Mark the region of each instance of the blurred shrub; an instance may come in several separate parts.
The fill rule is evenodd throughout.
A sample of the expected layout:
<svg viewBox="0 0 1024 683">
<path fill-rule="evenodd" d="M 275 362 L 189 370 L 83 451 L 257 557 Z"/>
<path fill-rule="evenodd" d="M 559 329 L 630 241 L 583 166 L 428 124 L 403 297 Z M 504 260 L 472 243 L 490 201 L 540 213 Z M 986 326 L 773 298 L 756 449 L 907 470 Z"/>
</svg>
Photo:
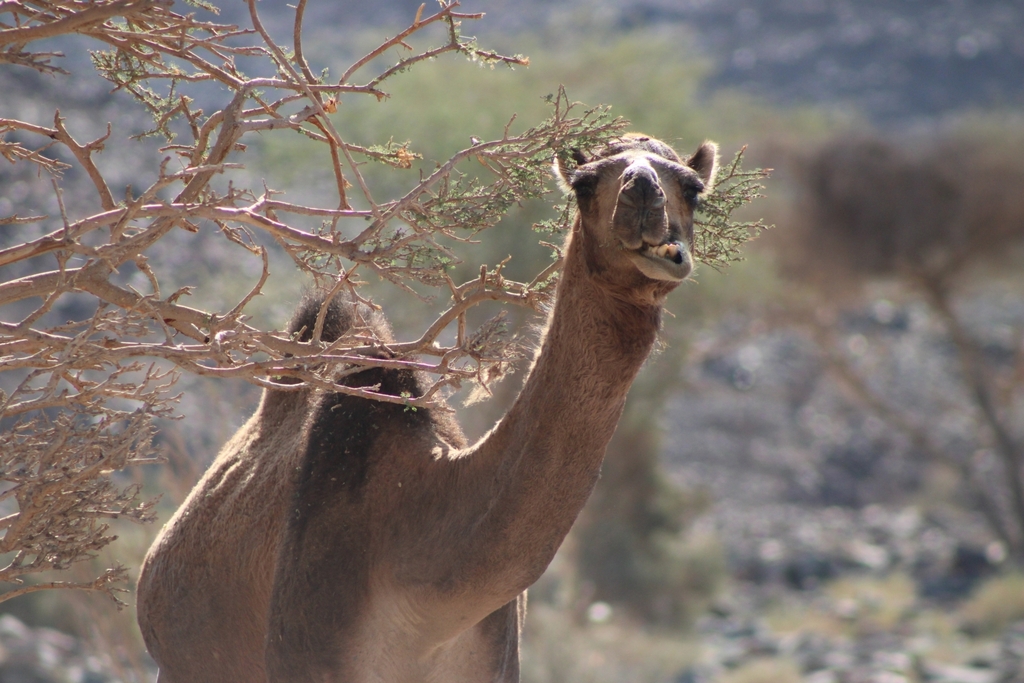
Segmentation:
<svg viewBox="0 0 1024 683">
<path fill-rule="evenodd" d="M 790 229 L 777 236 L 786 242 L 781 252 L 790 271 L 820 281 L 833 278 L 837 269 L 858 277 L 909 276 L 934 282 L 945 281 L 980 259 L 998 258 L 1010 247 L 1024 242 L 1024 137 L 1009 125 L 1000 136 L 997 124 L 980 129 L 976 127 L 935 133 L 907 141 L 873 135 L 846 135 L 835 138 L 808 153 L 798 162 L 797 177 L 800 186 L 799 215 Z"/>
<path fill-rule="evenodd" d="M 647 420 L 635 418 L 622 422 L 607 455 L 601 482 L 575 529 L 579 578 L 594 585 L 594 599 L 612 603 L 649 622 L 665 626 L 686 626 L 700 613 L 715 594 L 725 570 L 724 556 L 720 547 L 709 539 L 686 539 L 684 532 L 691 519 L 706 507 L 709 502 L 704 494 L 683 491 L 669 482 L 657 461 L 660 440 L 658 429 Z"/>
<path fill-rule="evenodd" d="M 993 283 L 995 273 L 1011 275 L 1024 258 L 1024 137 L 1020 116 L 992 116 L 902 136 L 846 134 L 796 155 L 793 221 L 771 237 L 781 264 L 790 277 L 812 285 L 802 312 L 796 312 L 819 346 L 829 370 L 860 405 L 911 440 L 921 457 L 947 466 L 958 475 L 958 488 L 1017 562 L 1024 562 L 1024 442 L 1017 417 L 1022 393 L 1020 344 L 1010 342 L 995 355 L 988 352 L 986 334 L 965 295 L 982 282 Z M 840 343 L 845 332 L 839 308 L 864 295 L 866 284 L 883 284 L 922 303 L 955 363 L 948 376 L 952 384 L 942 385 L 943 376 L 920 375 L 919 397 L 932 396 L 915 404 L 907 403 L 904 389 L 889 382 Z M 956 442 L 935 426 L 937 405 L 955 405 L 971 425 L 963 431 L 968 440 Z M 989 451 L 995 454 L 991 465 L 970 454 Z M 1007 321 L 1011 336 L 1019 324 Z"/>
<path fill-rule="evenodd" d="M 963 629 L 971 634 L 993 636 L 1004 632 L 1013 623 L 1024 620 L 1024 574 L 1014 573 L 992 579 L 981 586 L 976 592 L 963 606 L 960 611 Z"/>
<path fill-rule="evenodd" d="M 664 683 L 695 664 L 699 654 L 696 644 L 680 641 L 677 637 L 649 633 L 635 623 L 615 617 L 606 624 L 581 624 L 568 612 L 547 604 L 531 602 L 525 628 L 522 667 L 522 683 L 553 683 L 576 682 L 599 683 Z"/>
<path fill-rule="evenodd" d="M 719 679 L 719 683 L 798 683 L 802 680 L 797 666 L 791 660 L 776 658 L 761 658 L 750 662 L 726 674 Z"/>
</svg>

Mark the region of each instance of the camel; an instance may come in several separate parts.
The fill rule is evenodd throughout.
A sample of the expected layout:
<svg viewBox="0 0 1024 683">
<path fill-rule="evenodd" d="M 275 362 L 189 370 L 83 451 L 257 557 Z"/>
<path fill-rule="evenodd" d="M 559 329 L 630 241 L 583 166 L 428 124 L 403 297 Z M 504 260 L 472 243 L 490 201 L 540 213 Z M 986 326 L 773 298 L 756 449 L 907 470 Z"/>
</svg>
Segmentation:
<svg viewBox="0 0 1024 683">
<path fill-rule="evenodd" d="M 692 272 L 693 215 L 699 198 L 713 182 L 718 146 L 706 141 L 685 160 L 666 144 L 644 135 L 629 133 L 589 157 L 574 151 L 574 164 L 556 163 L 562 182 L 577 198 L 578 210 L 565 246 L 563 269 L 539 348 L 522 390 L 505 416 L 478 442 L 469 444 L 447 410 L 415 410 L 338 393 L 266 391 L 255 414 L 233 437 L 155 541 L 143 564 L 138 586 L 138 618 L 147 647 L 160 667 L 159 683 L 239 683 L 328 682 L 345 683 L 510 682 L 519 680 L 519 639 L 525 613 L 526 590 L 544 572 L 590 494 L 630 386 L 657 338 L 663 301 Z M 352 384 L 420 395 L 422 382 L 411 372 L 375 368 L 347 377 Z M 332 301 L 322 339 L 338 338 L 361 313 L 346 302 Z M 303 303 L 289 329 L 312 329 L 321 300 Z"/>
</svg>

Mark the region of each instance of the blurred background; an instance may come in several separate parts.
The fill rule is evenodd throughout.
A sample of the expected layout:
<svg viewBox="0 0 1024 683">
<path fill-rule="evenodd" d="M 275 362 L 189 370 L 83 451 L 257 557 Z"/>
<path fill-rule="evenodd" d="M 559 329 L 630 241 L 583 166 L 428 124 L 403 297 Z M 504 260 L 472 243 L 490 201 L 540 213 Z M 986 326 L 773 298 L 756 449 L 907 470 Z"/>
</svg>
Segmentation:
<svg viewBox="0 0 1024 683">
<path fill-rule="evenodd" d="M 334 124 L 353 143 L 410 140 L 426 169 L 477 138 L 499 135 L 513 112 L 525 126 L 546 116 L 545 97 L 564 84 L 571 99 L 604 105 L 685 153 L 707 137 L 720 142 L 725 160 L 746 145 L 746 164 L 774 168 L 763 198 L 744 210 L 776 227 L 746 249 L 745 260 L 720 273 L 706 267 L 670 297 L 661 350 L 649 360 L 633 388 L 597 490 L 548 572 L 531 591 L 522 674 L 526 683 L 640 681 L 656 683 L 863 682 L 1007 683 L 1024 680 L 1024 77 L 1024 0 L 647 0 L 466 0 L 462 8 L 488 15 L 463 27 L 486 47 L 530 55 L 530 68 L 490 70 L 456 57 L 425 64 L 392 83 L 388 102 L 343 100 Z M 89 597 L 43 592 L 0 605 L 0 682 L 151 681 L 156 674 L 134 626 L 134 613 Z M 166 424 L 160 436 L 169 464 L 127 474 L 161 495 L 160 521 L 168 518 L 228 437 L 251 414 L 260 394 L 250 385 L 185 378 L 180 420 Z M 47 124 L 57 106 L 65 117 L 132 134 L 149 128 L 148 116 L 90 72 L 85 45 L 65 41 L 72 78 L 7 67 L 0 71 L 0 115 Z M 306 16 L 306 59 L 334 72 L 410 22 L 420 3 L 410 0 L 310 3 Z M 210 307 L 231 306 L 260 270 L 212 232 L 169 237 L 159 255 L 179 285 L 196 285 Z M 250 142 L 249 171 L 297 200 L 331 192 L 329 160 L 297 136 L 267 136 Z M 552 201 L 524 206 L 471 250 L 462 275 L 512 256 L 505 273 L 522 278 L 548 253 L 529 226 L 550 214 Z M 50 184 L 16 166 L 0 165 L 0 216 L 53 203 Z M 142 185 L 154 177 L 159 152 L 144 144 L 109 148 L 102 161 L 117 183 Z M 256 305 L 261 324 L 282 326 L 304 285 L 279 253 L 276 283 Z M 480 404 L 454 399 L 471 439 L 489 428 L 516 395 L 521 371 Z M 431 312 L 415 299 L 382 287 L 374 295 L 398 330 L 418 330 Z M 158 528 L 126 526 L 96 565 L 116 559 L 136 568 Z M 284 3 L 264 3 L 260 9 L 271 31 L 287 43 L 293 14 Z M 69 172 L 64 202 L 94 202 L 88 181 Z M 370 169 L 368 174 L 381 196 L 414 180 Z M 512 311 L 527 338 L 540 320 Z M 221 17 L 244 23 L 244 6 L 228 4 Z"/>
</svg>

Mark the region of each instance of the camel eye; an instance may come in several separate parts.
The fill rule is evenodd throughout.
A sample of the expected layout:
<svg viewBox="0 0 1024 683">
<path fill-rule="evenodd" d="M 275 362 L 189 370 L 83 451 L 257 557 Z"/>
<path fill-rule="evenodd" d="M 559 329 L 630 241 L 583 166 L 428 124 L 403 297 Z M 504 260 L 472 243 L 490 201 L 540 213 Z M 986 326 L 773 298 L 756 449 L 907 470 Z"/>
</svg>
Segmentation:
<svg viewBox="0 0 1024 683">
<path fill-rule="evenodd" d="M 696 182 L 692 181 L 683 184 L 683 195 L 686 202 L 692 207 L 696 207 L 700 201 L 700 194 L 704 189 L 703 183 Z"/>
<path fill-rule="evenodd" d="M 598 177 L 596 173 L 578 172 L 572 182 L 572 187 L 578 199 L 587 199 L 594 195 L 598 181 Z"/>
</svg>

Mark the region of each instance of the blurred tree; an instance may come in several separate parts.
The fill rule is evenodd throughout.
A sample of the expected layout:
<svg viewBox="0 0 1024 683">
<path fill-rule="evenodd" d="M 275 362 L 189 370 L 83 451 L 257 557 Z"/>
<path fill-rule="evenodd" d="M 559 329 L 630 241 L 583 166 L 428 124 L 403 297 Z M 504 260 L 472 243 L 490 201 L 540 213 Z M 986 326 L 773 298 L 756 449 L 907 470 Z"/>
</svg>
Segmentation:
<svg viewBox="0 0 1024 683">
<path fill-rule="evenodd" d="M 1024 561 L 1024 433 L 1019 430 L 1024 398 L 1024 329 L 1019 329 L 1001 354 L 992 355 L 972 324 L 964 298 L 972 283 L 990 278 L 1004 266 L 1018 269 L 1024 245 L 1024 201 L 1018 189 L 1024 182 L 1024 140 L 1017 125 L 989 125 L 932 134 L 923 139 L 896 141 L 876 136 L 841 136 L 804 155 L 799 173 L 801 196 L 792 232 L 782 237 L 779 251 L 790 274 L 813 284 L 823 296 L 812 303 L 816 310 L 807 317 L 831 370 L 861 403 L 910 438 L 918 451 L 959 472 L 972 504 L 983 513 L 992 531 L 1018 562 Z M 943 426 L 891 394 L 864 366 L 858 366 L 843 343 L 839 310 L 857 300 L 866 283 L 894 281 L 924 304 L 943 329 L 958 367 L 959 394 L 942 396 L 939 402 L 956 405 L 973 426 L 958 441 L 944 434 Z M 932 392 L 945 392 L 937 383 Z"/>
</svg>

